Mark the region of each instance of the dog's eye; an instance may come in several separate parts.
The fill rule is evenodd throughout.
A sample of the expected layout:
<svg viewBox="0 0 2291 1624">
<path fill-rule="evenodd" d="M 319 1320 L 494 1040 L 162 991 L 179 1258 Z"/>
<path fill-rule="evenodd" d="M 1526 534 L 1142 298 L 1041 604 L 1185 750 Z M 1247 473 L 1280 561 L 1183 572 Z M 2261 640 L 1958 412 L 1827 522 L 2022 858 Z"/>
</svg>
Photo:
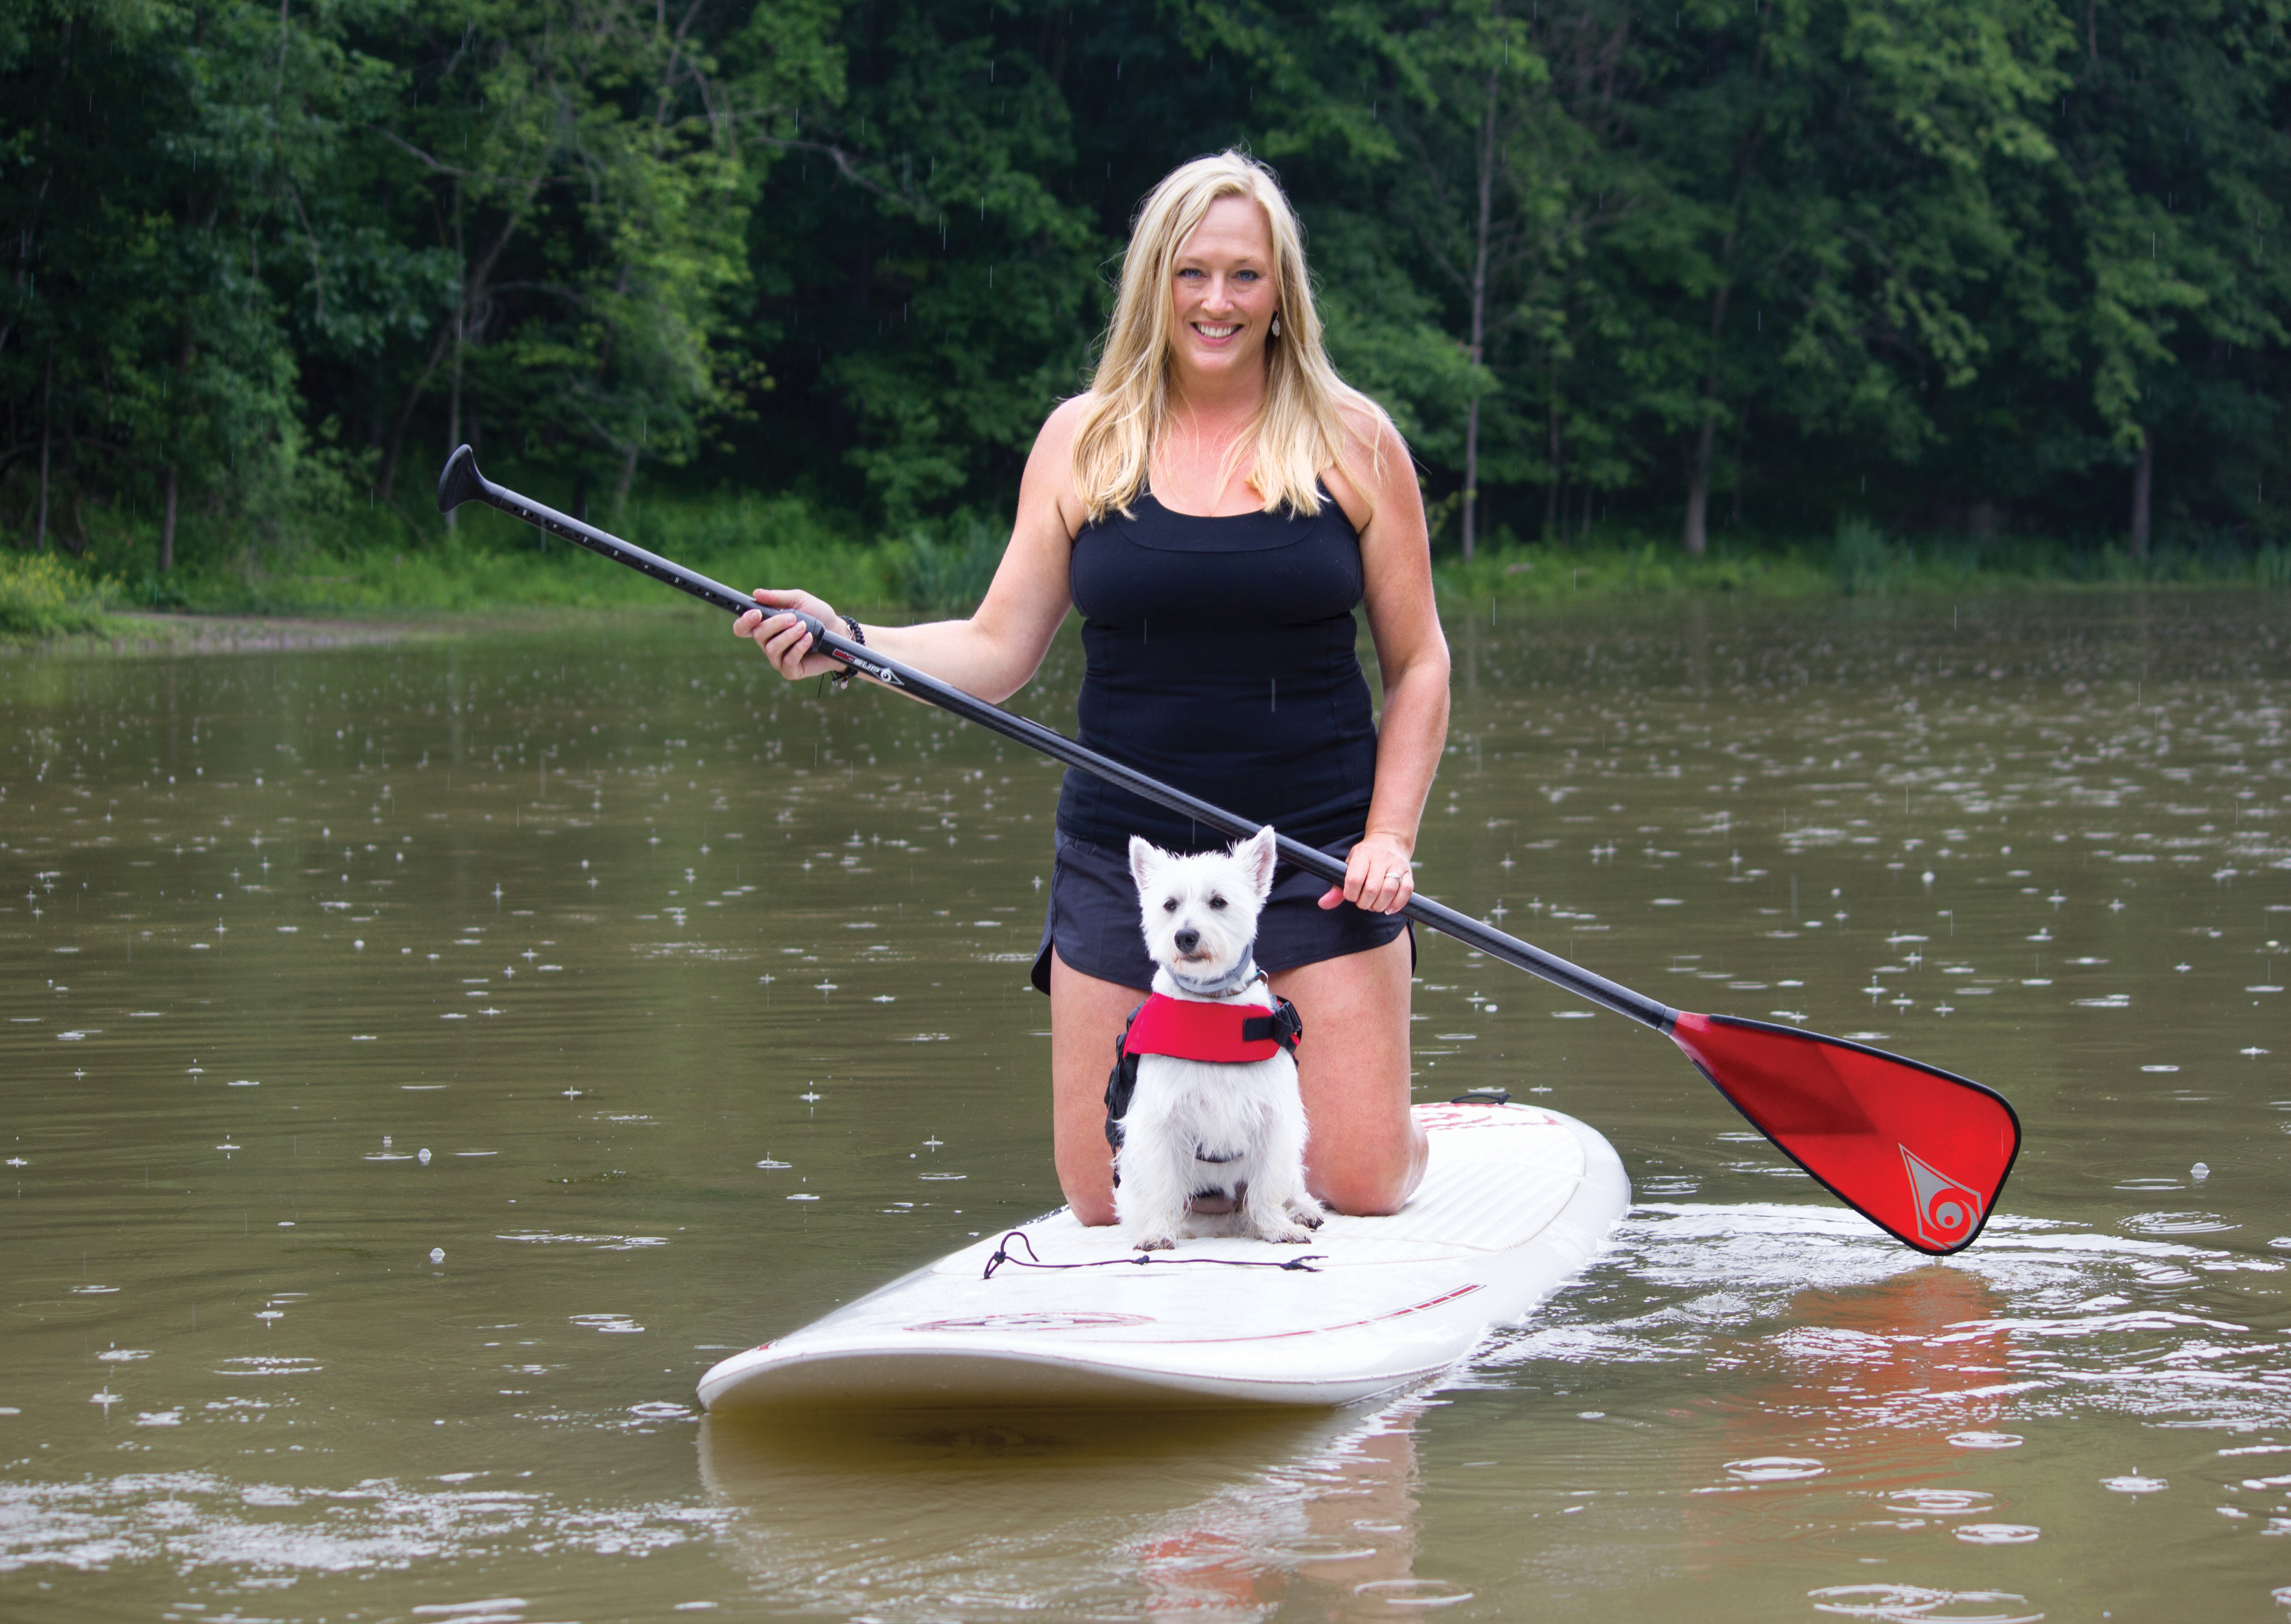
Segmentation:
<svg viewBox="0 0 2291 1624">
<path fill-rule="evenodd" d="M 1209 905 L 1213 910 L 1223 910 L 1226 905 L 1226 900 L 1220 895 L 1213 895 L 1210 899 Z"/>
<path fill-rule="evenodd" d="M 1163 908 L 1165 912 L 1175 912 L 1178 908 L 1178 901 L 1174 897 L 1164 900 Z"/>
</svg>

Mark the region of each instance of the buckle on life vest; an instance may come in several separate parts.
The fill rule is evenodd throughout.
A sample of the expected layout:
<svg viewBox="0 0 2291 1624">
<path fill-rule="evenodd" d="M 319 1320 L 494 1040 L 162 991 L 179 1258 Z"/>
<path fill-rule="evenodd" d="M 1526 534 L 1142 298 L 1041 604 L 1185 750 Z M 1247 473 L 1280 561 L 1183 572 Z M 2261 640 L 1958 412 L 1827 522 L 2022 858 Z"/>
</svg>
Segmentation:
<svg viewBox="0 0 2291 1624">
<path fill-rule="evenodd" d="M 1284 999 L 1276 999 L 1275 1008 L 1270 1015 L 1246 1018 L 1241 1025 L 1244 1042 L 1273 1041 L 1293 1055 L 1303 1034 L 1301 1018 L 1292 1003 Z"/>
</svg>

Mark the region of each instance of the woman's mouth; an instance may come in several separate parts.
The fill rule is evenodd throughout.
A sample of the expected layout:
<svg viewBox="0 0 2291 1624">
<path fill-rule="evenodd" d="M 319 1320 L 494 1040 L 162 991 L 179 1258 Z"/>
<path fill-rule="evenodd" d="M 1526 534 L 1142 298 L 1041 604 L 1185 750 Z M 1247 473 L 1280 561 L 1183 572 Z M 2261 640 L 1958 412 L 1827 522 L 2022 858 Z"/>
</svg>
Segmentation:
<svg viewBox="0 0 2291 1624">
<path fill-rule="evenodd" d="M 1220 342 L 1232 336 L 1240 330 L 1240 323 L 1218 325 L 1196 323 L 1193 325 L 1194 332 L 1212 342 Z"/>
</svg>

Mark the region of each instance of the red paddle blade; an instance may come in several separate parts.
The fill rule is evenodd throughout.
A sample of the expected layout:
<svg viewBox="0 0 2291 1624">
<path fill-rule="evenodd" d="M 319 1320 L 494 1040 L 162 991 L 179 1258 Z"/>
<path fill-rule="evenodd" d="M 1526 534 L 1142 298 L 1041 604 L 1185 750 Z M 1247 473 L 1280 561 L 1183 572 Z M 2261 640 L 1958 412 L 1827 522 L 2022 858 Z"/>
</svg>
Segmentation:
<svg viewBox="0 0 2291 1624">
<path fill-rule="evenodd" d="M 1971 1080 L 1853 1042 L 1748 1019 L 1681 1012 L 1670 1034 L 1701 1072 L 1749 1122 L 1814 1178 L 1901 1242 L 1936 1257 L 1958 1251 L 1979 1235 L 2020 1147 L 2018 1118 L 2002 1096 Z"/>
</svg>

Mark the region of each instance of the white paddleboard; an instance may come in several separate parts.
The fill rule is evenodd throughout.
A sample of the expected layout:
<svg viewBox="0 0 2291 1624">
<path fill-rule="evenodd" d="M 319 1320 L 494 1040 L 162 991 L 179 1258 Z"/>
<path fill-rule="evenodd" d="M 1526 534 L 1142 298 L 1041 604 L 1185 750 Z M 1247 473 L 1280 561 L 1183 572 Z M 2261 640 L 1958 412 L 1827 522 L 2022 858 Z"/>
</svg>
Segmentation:
<svg viewBox="0 0 2291 1624">
<path fill-rule="evenodd" d="M 1273 1265 L 1313 1254 L 1313 1271 L 1157 1261 L 1139 1266 L 1114 1227 L 1085 1228 L 1063 1209 L 1019 1230 L 1042 1264 L 1105 1265 L 1065 1270 L 986 1265 L 999 1250 L 1025 1259 L 1019 1243 L 988 1236 L 788 1336 L 720 1362 L 700 1380 L 699 1399 L 711 1412 L 797 1408 L 940 1409 L 1196 1407 L 1226 1404 L 1338 1405 L 1403 1388 L 1443 1371 L 1466 1356 L 1492 1326 L 1515 1322 L 1584 1266 L 1629 1205 L 1629 1183 L 1612 1146 L 1585 1123 L 1535 1106 L 1473 1103 L 1416 1106 L 1432 1153 L 1423 1185 L 1400 1214 L 1379 1218 L 1331 1217 L 1304 1248 L 1234 1238 L 1186 1240 L 1156 1258 L 1202 1258 Z"/>
</svg>

